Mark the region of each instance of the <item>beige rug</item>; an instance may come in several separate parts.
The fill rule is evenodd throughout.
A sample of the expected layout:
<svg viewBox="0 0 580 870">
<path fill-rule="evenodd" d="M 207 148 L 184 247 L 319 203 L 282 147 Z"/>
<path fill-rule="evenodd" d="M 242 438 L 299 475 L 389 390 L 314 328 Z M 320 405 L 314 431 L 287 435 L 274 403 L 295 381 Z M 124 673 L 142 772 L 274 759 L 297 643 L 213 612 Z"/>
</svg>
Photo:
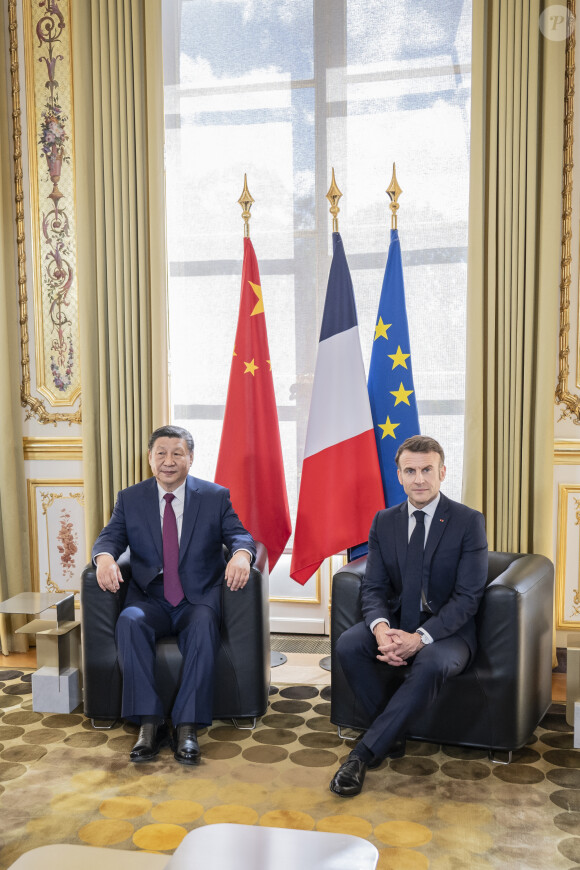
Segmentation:
<svg viewBox="0 0 580 870">
<path fill-rule="evenodd" d="M 524 750 L 517 753 L 511 766 L 490 764 L 485 752 L 409 742 L 407 755 L 368 773 L 363 793 L 355 799 L 339 799 L 327 789 L 333 772 L 350 749 L 330 723 L 329 687 L 287 686 L 272 687 L 269 710 L 255 731 L 238 731 L 229 722 L 218 722 L 201 734 L 202 765 L 192 768 L 176 764 L 168 748 L 152 763 L 137 766 L 127 760 L 137 729 L 122 724 L 111 731 L 95 731 L 79 711 L 69 715 L 33 713 L 29 671 L 0 669 L 0 868 L 7 868 L 22 852 L 47 843 L 69 843 L 172 853 L 188 831 L 205 824 L 228 822 L 350 833 L 369 839 L 380 850 L 379 870 L 487 870 L 491 868 L 558 870 L 580 866 L 580 752 L 573 749 L 571 729 L 565 723 L 562 706 L 555 706 Z"/>
</svg>

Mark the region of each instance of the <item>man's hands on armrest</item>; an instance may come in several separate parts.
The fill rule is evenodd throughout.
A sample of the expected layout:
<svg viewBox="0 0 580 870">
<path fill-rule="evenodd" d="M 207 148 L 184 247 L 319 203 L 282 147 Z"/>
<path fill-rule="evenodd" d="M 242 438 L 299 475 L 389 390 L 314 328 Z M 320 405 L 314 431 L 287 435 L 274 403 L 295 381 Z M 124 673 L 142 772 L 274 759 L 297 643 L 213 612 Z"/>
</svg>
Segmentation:
<svg viewBox="0 0 580 870">
<path fill-rule="evenodd" d="M 101 554 L 95 557 L 96 569 L 96 576 L 99 587 L 105 591 L 117 592 L 123 582 L 123 578 L 119 567 L 111 555 L 107 554 Z"/>
<path fill-rule="evenodd" d="M 251 557 L 248 551 L 242 550 L 237 550 L 226 565 L 225 577 L 228 588 L 232 591 L 237 591 L 245 586 L 249 578 Z"/>
</svg>

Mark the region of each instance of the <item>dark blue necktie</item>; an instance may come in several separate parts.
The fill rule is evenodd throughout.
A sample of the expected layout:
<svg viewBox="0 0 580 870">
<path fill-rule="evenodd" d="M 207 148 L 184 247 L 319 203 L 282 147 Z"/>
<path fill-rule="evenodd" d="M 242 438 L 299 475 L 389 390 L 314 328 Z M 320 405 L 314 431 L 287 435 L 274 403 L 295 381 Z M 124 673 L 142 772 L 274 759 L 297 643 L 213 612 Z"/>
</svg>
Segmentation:
<svg viewBox="0 0 580 870">
<path fill-rule="evenodd" d="M 420 617 L 420 607 L 422 587 L 422 576 L 425 536 L 425 512 L 418 510 L 413 513 L 416 523 L 408 544 L 405 571 L 403 581 L 400 627 L 405 631 L 414 632 L 419 625 Z"/>
</svg>

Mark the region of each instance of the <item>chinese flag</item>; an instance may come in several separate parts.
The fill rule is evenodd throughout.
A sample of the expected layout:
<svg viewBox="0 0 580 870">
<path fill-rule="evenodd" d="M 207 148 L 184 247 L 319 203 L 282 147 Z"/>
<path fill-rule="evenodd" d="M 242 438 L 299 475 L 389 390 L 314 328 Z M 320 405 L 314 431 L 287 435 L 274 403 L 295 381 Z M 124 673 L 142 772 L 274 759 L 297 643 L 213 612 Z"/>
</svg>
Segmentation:
<svg viewBox="0 0 580 870">
<path fill-rule="evenodd" d="M 244 238 L 244 254 L 239 315 L 221 439 L 215 477 L 215 481 L 229 489 L 233 506 L 243 524 L 256 540 L 264 544 L 268 552 L 270 571 L 275 566 L 290 536 L 291 528 L 283 464 L 278 420 L 267 335 L 264 307 L 257 260 L 250 238 Z"/>
</svg>

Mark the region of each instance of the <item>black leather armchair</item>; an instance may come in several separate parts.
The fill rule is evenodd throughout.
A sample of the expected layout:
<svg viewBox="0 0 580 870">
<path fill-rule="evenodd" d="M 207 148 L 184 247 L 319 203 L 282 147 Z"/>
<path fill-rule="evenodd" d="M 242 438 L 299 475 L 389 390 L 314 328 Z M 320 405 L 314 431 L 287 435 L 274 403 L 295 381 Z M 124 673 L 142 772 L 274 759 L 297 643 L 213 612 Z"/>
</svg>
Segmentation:
<svg viewBox="0 0 580 870">
<path fill-rule="evenodd" d="M 245 588 L 231 593 L 224 584 L 221 637 L 216 664 L 213 719 L 253 719 L 254 723 L 267 709 L 270 680 L 269 576 L 266 548 L 257 542 L 257 556 Z M 94 722 L 119 719 L 121 712 L 122 677 L 118 663 L 115 639 L 115 626 L 126 593 L 127 583 L 116 593 L 104 592 L 97 584 L 95 567 L 89 563 L 82 572 L 81 586 L 84 714 Z M 180 681 L 182 660 L 175 637 L 159 639 L 157 646 L 156 681 L 166 713 L 170 712 Z M 118 562 L 126 582 L 132 575 L 127 552 Z"/>
<path fill-rule="evenodd" d="M 410 725 L 407 737 L 416 740 L 487 749 L 492 759 L 495 752 L 512 752 L 525 744 L 551 704 L 554 567 L 544 556 L 490 552 L 487 586 L 477 616 L 478 648 L 474 659 L 466 671 L 448 681 L 443 687 L 435 703 Z M 338 726 L 341 737 L 343 728 L 365 730 L 371 723 L 346 680 L 335 651 L 338 638 L 349 627 L 362 619 L 360 604 L 360 586 L 366 567 L 366 557 L 360 557 L 338 571 L 333 577 L 331 620 L 331 722 Z"/>
</svg>

